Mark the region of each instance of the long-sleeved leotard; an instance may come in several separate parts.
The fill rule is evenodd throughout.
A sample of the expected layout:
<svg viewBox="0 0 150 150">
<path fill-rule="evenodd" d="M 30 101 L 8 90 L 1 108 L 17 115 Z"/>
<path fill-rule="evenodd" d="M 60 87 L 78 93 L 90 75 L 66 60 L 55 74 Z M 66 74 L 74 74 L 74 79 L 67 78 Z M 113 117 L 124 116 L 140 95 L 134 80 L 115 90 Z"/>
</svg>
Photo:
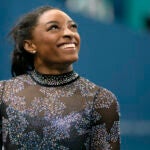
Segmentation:
<svg viewBox="0 0 150 150">
<path fill-rule="evenodd" d="M 0 94 L 2 98 L 0 100 L 2 136 L 2 141 L 4 149 L 9 150 L 73 150 L 120 150 L 119 118 L 119 109 L 118 102 L 113 93 L 106 89 L 98 86 L 84 78 L 79 76 L 78 74 L 73 71 L 62 75 L 43 75 L 33 70 L 33 72 L 13 78 L 9 80 L 5 81 L 5 87 L 3 87 L 3 81 L 0 82 Z"/>
</svg>

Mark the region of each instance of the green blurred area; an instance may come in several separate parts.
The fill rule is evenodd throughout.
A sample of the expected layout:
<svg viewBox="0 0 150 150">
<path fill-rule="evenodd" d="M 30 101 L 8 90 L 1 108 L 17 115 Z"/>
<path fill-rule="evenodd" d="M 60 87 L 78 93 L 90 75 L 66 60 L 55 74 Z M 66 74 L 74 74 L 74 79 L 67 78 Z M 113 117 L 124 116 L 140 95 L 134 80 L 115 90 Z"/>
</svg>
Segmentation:
<svg viewBox="0 0 150 150">
<path fill-rule="evenodd" d="M 126 25 L 136 31 L 141 31 L 145 30 L 146 31 L 150 30 L 150 0 L 74 0 L 67 0 L 65 1 L 64 1 L 66 6 L 71 10 L 77 12 L 81 14 L 83 14 L 87 17 L 102 21 L 103 22 L 111 22 L 115 21 L 116 22 L 120 22 L 125 25 Z"/>
<path fill-rule="evenodd" d="M 150 26 L 149 28 L 149 22 L 148 24 L 150 17 L 150 0 L 124 0 L 124 19 L 126 24 L 133 28 L 137 30 L 149 30 Z"/>
</svg>

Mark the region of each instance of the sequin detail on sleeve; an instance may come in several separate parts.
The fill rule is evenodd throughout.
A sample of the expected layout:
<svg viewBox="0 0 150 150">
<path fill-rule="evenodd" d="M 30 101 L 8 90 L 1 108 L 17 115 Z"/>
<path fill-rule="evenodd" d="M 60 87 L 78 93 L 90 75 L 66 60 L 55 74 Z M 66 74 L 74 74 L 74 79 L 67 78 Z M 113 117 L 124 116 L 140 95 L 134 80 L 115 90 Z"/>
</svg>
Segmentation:
<svg viewBox="0 0 150 150">
<path fill-rule="evenodd" d="M 113 93 L 112 93 L 106 89 L 101 89 L 101 91 L 97 99 L 96 98 L 95 107 L 94 105 L 95 109 L 102 108 L 110 108 L 110 106 L 114 100 L 115 98 L 116 100 L 116 98 Z"/>
<path fill-rule="evenodd" d="M 120 141 L 120 121 L 114 121 L 114 123 L 110 131 L 110 141 L 115 142 L 119 139 Z"/>
<path fill-rule="evenodd" d="M 91 134 L 92 141 L 91 146 L 93 150 L 100 150 L 98 149 L 105 150 L 109 150 L 113 149 L 113 146 L 117 147 L 117 150 L 119 150 L 120 134 L 119 115 L 119 111 L 118 106 L 119 108 L 118 102 L 114 94 L 106 89 L 102 89 L 104 88 L 100 89 L 98 96 L 97 96 L 93 105 L 93 109 L 92 120 L 93 122 Z M 112 145 L 110 144 L 113 143 Z"/>
<path fill-rule="evenodd" d="M 4 82 L 6 81 L 0 81 L 0 105 L 2 102 L 2 95 L 4 88 Z"/>
<path fill-rule="evenodd" d="M 112 148 L 110 144 L 112 142 L 116 142 L 119 138 L 120 134 L 119 129 L 119 123 L 118 121 L 114 121 L 114 123 L 110 131 L 110 133 L 108 133 L 106 126 L 106 124 L 96 125 L 98 126 L 93 127 L 92 132 L 92 146 L 93 150 L 100 150 L 98 149 L 105 150 L 111 150 Z"/>
</svg>

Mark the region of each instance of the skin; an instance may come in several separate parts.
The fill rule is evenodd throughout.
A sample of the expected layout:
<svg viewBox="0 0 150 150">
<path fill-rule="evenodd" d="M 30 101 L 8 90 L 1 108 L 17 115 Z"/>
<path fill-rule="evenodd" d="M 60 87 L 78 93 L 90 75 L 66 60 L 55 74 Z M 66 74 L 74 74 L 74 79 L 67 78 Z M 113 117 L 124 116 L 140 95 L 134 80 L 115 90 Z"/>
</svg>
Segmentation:
<svg viewBox="0 0 150 150">
<path fill-rule="evenodd" d="M 31 53 L 35 53 L 34 56 L 34 61 L 35 69 L 39 72 L 45 74 L 60 74 L 72 71 L 73 67 L 72 68 L 72 63 L 78 60 L 78 54 L 80 47 L 80 38 L 79 33 L 78 33 L 76 24 L 67 14 L 62 11 L 55 9 L 54 10 L 50 10 L 45 12 L 39 17 L 37 25 L 34 29 L 32 33 L 32 39 L 30 40 L 25 40 L 24 43 L 24 47 L 27 51 Z M 71 44 L 65 46 L 64 44 Z"/>
</svg>

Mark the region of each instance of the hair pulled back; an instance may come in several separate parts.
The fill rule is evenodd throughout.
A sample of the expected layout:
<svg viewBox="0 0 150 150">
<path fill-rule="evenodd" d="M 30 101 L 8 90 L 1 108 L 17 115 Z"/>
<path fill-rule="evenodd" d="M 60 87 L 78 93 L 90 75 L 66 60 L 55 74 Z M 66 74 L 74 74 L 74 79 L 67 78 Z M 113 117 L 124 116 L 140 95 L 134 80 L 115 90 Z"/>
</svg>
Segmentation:
<svg viewBox="0 0 150 150">
<path fill-rule="evenodd" d="M 24 74 L 29 72 L 30 71 L 34 70 L 34 54 L 32 54 L 28 52 L 24 49 L 24 41 L 27 40 L 32 39 L 32 32 L 35 27 L 36 27 L 39 17 L 45 12 L 49 10 L 56 9 L 58 9 L 50 6 L 42 6 L 24 15 L 11 30 L 9 34 L 10 37 L 12 37 L 14 43 L 14 47 L 12 55 L 11 73 L 13 77 L 16 76 Z"/>
</svg>

